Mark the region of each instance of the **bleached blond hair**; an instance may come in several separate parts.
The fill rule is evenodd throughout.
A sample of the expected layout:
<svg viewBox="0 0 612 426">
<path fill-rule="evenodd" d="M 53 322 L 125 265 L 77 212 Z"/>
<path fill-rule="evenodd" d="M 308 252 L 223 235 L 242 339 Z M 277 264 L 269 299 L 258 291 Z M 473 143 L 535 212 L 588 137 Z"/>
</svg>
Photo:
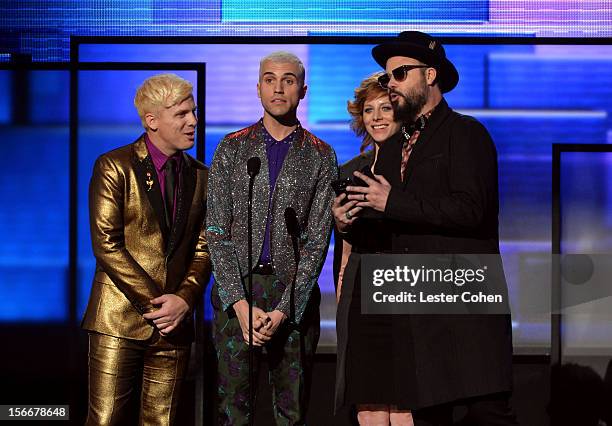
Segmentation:
<svg viewBox="0 0 612 426">
<path fill-rule="evenodd" d="M 259 73 L 259 79 L 261 80 L 263 73 L 263 66 L 266 61 L 269 61 L 275 63 L 289 63 L 297 65 L 298 69 L 298 73 L 297 77 L 302 86 L 305 84 L 305 68 L 301 60 L 294 54 L 290 52 L 284 51 L 275 51 L 264 57 L 260 60 Z"/>
<path fill-rule="evenodd" d="M 175 74 L 168 73 L 155 75 L 146 79 L 137 90 L 134 100 L 134 104 L 137 110 L 144 128 L 148 129 L 145 118 L 146 113 L 155 113 L 164 108 L 170 108 L 193 96 L 193 85 L 188 81 Z"/>
</svg>

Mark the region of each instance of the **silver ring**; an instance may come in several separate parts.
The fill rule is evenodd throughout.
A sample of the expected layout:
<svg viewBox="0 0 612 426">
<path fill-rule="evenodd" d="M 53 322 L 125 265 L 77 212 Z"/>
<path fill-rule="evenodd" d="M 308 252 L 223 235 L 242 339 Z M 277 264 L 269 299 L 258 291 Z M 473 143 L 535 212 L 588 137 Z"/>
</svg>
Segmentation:
<svg viewBox="0 0 612 426">
<path fill-rule="evenodd" d="M 351 220 L 352 216 L 350 212 L 351 211 L 347 211 L 345 214 L 345 216 L 347 220 Z"/>
</svg>

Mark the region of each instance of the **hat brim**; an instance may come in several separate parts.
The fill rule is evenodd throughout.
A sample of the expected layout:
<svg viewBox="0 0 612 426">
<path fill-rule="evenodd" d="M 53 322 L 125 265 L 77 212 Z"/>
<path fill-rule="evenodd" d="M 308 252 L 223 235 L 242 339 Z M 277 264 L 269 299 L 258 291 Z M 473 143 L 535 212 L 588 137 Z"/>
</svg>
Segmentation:
<svg viewBox="0 0 612 426">
<path fill-rule="evenodd" d="M 375 46 L 372 50 L 372 55 L 375 61 L 384 69 L 389 58 L 396 56 L 401 56 L 413 58 L 418 60 L 437 69 L 439 74 L 438 80 L 440 89 L 442 93 L 448 92 L 455 88 L 459 80 L 458 72 L 454 65 L 446 58 L 441 61 L 428 50 L 419 45 L 407 42 L 402 42 L 394 41 Z"/>
</svg>

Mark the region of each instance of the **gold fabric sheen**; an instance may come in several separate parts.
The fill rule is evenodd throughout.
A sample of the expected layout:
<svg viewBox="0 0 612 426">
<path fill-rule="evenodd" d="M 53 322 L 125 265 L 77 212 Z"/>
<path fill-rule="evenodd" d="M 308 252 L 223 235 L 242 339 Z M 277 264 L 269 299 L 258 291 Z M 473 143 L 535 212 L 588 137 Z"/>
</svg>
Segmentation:
<svg viewBox="0 0 612 426">
<path fill-rule="evenodd" d="M 178 346 L 169 343 L 157 333 L 148 341 L 137 341 L 109 336 L 90 332 L 89 342 L 89 408 L 86 426 L 130 424 L 133 417 L 131 411 L 134 396 L 134 389 L 138 389 L 138 381 L 142 380 L 142 396 L 140 400 L 138 425 L 170 425 L 174 424 L 182 382 L 188 367 L 189 345 Z"/>
<path fill-rule="evenodd" d="M 82 323 L 84 329 L 112 336 L 145 341 L 153 335 L 154 325 L 143 318 L 142 314 L 155 310 L 149 300 L 166 293 L 173 293 L 183 298 L 192 310 L 199 299 L 210 276 L 211 266 L 204 224 L 208 169 L 203 165 L 185 154 L 185 167 L 194 173 L 194 187 L 193 198 L 181 212 L 186 222 L 182 237 L 176 244 L 171 258 L 166 255 L 167 243 L 161 230 L 155 211 L 148 198 L 146 180 L 151 178 L 145 174 L 139 177 L 137 170 L 144 167 L 146 162 L 151 162 L 142 136 L 135 143 L 112 151 L 99 157 L 95 164 L 89 191 L 91 233 L 93 250 L 97 263 L 89 301 Z M 193 334 L 184 326 L 172 333 L 177 340 L 192 340 Z M 159 190 L 156 175 L 155 184 L 152 190 Z"/>
<path fill-rule="evenodd" d="M 89 188 L 89 203 L 92 246 L 97 263 L 89 301 L 81 326 L 90 332 L 89 371 L 89 407 L 87 425 L 126 424 L 128 401 L 140 381 L 142 388 L 139 425 L 171 425 L 175 416 L 179 392 L 188 364 L 190 345 L 193 338 L 193 309 L 201 299 L 204 288 L 210 277 L 211 265 L 205 230 L 206 198 L 208 171 L 204 165 L 186 154 L 180 174 L 181 184 L 176 195 L 175 219 L 170 229 L 165 221 L 160 186 L 143 135 L 135 142 L 102 155 L 96 160 Z M 157 309 L 149 301 L 163 294 L 176 294 L 186 301 L 190 309 L 179 326 L 165 337 L 160 336 L 153 323 L 144 319 L 142 315 Z"/>
</svg>

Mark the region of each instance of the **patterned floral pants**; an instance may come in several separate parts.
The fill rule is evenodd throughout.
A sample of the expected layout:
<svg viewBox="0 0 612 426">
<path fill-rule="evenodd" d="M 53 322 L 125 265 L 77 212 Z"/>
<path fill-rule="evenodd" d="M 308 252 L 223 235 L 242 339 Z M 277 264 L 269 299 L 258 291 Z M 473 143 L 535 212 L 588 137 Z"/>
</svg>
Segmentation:
<svg viewBox="0 0 612 426">
<path fill-rule="evenodd" d="M 269 381 L 272 387 L 273 411 L 277 425 L 304 425 L 310 390 L 312 368 L 320 331 L 319 305 L 320 299 L 319 289 L 316 285 L 299 326 L 292 325 L 287 321 L 281 325 L 271 340 L 262 348 L 255 348 L 255 376 L 257 378 L 261 357 L 265 355 L 269 369 Z M 214 310 L 214 340 L 218 363 L 219 425 L 247 425 L 249 418 L 249 395 L 248 346 L 243 337 L 239 322 L 232 308 L 222 312 L 216 283 L 212 291 L 212 302 Z M 273 275 L 263 275 L 253 274 L 254 305 L 269 313 L 278 304 L 286 287 Z"/>
</svg>

